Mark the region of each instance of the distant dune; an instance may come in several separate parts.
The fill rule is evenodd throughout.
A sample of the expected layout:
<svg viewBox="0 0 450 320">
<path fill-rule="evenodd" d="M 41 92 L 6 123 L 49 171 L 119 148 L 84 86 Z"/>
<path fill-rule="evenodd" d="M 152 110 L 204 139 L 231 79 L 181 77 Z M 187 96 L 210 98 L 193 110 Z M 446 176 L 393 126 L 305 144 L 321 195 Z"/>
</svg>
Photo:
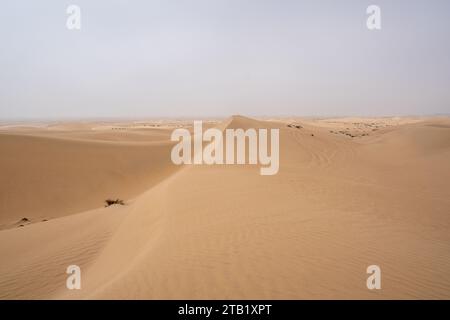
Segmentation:
<svg viewBox="0 0 450 320">
<path fill-rule="evenodd" d="M 106 123 L 59 124 L 50 126 L 26 127 L 4 126 L 0 131 L 2 181 L 0 187 L 0 299 L 120 299 L 391 299 L 450 299 L 450 119 L 445 117 L 427 118 L 410 118 L 274 119 L 266 121 L 234 116 L 221 122 L 207 124 L 221 128 L 280 128 L 280 167 L 277 175 L 261 176 L 257 165 L 197 165 L 175 166 L 170 159 L 170 134 L 175 127 L 191 128 L 190 122 Z M 66 269 L 72 263 L 82 268 L 82 290 L 66 290 Z M 375 264 L 382 269 L 382 289 L 370 291 L 366 286 L 366 267 Z M 107 198 L 124 199 L 125 205 L 103 206 Z"/>
</svg>

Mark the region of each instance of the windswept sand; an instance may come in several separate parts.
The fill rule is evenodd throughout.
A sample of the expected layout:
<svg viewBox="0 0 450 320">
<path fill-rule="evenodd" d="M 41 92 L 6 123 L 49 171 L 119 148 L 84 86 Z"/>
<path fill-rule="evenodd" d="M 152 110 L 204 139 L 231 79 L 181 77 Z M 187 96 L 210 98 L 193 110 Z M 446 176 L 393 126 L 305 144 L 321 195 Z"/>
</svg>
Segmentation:
<svg viewBox="0 0 450 320">
<path fill-rule="evenodd" d="M 92 299 L 315 299 L 450 298 L 450 118 L 276 119 L 265 121 L 236 116 L 221 122 L 209 122 L 221 128 L 280 128 L 280 169 L 276 176 L 260 176 L 259 165 L 174 166 L 170 159 L 170 132 L 180 126 L 191 128 L 189 122 L 89 123 L 22 125 L 5 125 L 0 127 L 1 169 L 0 203 L 0 299 L 67 299 L 77 298 Z M 371 291 L 366 288 L 366 267 L 373 264 L 381 266 L 383 289 Z M 78 264 L 82 271 L 82 289 L 69 291 L 65 286 L 67 265 Z M 121 198 L 127 205 L 103 208 L 106 198 Z"/>
</svg>

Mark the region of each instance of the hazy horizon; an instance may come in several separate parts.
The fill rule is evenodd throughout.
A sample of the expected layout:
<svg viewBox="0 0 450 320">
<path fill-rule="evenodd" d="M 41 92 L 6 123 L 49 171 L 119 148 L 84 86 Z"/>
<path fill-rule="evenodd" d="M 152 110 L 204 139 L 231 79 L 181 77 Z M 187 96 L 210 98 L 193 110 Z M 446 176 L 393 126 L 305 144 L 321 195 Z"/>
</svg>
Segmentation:
<svg viewBox="0 0 450 320">
<path fill-rule="evenodd" d="M 238 114 L 249 116 L 308 116 L 312 117 L 448 115 L 450 102 L 450 43 L 450 2 L 442 0 L 428 1 L 356 1 L 245 1 L 137 1 L 131 4 L 124 1 L 50 1 L 32 2 L 20 0 L 3 4 L 0 16 L 0 120 L 117 119 L 159 118 L 218 118 Z M 382 30 L 368 31 L 366 8 L 373 3 L 381 8 Z M 67 30 L 68 5 L 78 5 L 81 9 L 81 30 Z"/>
</svg>

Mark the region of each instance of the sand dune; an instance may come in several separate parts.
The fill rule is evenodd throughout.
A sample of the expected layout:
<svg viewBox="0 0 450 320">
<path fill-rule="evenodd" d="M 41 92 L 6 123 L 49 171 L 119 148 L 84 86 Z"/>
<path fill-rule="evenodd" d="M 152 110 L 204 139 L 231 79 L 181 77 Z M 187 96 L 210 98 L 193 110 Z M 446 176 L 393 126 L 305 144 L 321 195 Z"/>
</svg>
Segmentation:
<svg viewBox="0 0 450 320">
<path fill-rule="evenodd" d="M 72 127 L 64 133 L 6 131 L 0 135 L 0 145 L 5 156 L 0 159 L 3 181 L 0 191 L 0 220 L 5 230 L 0 231 L 0 298 L 64 298 L 214 299 L 393 298 L 450 298 L 450 169 L 450 122 L 449 118 L 421 119 L 337 119 L 327 120 L 296 119 L 264 121 L 235 116 L 218 124 L 218 128 L 280 128 L 280 170 L 276 176 L 261 176 L 257 165 L 190 165 L 177 168 L 170 163 L 170 143 L 168 134 L 154 129 L 138 133 L 143 139 L 133 140 L 136 132 L 121 138 L 101 129 L 102 139 L 92 138 L 86 128 L 75 134 Z M 82 267 L 82 289 L 69 291 L 65 287 L 65 269 L 71 263 Z M 366 267 L 373 264 L 380 265 L 382 272 L 382 290 L 369 291 L 366 287 Z M 123 197 L 128 205 L 100 208 L 107 197 Z M 28 220 L 22 228 L 17 225 L 25 216 Z"/>
<path fill-rule="evenodd" d="M 119 197 L 128 201 L 164 178 L 176 169 L 166 158 L 172 144 L 167 141 L 140 143 L 125 141 L 120 142 L 88 140 L 79 140 L 65 136 L 46 137 L 44 133 L 29 135 L 15 134 L 0 134 L 0 146 L 2 153 L 0 164 L 2 171 L 2 182 L 0 188 L 0 228 L 4 228 L 24 218 L 35 221 L 63 216 L 103 206 L 105 199 Z"/>
</svg>

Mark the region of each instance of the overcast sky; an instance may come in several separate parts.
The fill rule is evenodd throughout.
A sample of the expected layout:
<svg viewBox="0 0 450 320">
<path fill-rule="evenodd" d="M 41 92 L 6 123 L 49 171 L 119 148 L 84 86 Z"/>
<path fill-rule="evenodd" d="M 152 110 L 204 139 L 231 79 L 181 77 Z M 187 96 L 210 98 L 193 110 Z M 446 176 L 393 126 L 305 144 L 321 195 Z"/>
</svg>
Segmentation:
<svg viewBox="0 0 450 320">
<path fill-rule="evenodd" d="M 53 0 L 27 1 L 1 1 L 0 16 L 0 119 L 23 118 L 59 118 L 192 116 L 267 115 L 332 116 L 339 115 L 398 115 L 450 113 L 450 1 L 446 0 L 348 0 L 312 1 L 290 0 L 167 0 L 153 1 L 75 0 L 69 1 Z M 366 7 L 376 3 L 381 9 L 381 30 L 371 31 L 366 28 Z M 70 30 L 66 28 L 67 8 L 71 3 L 81 7 L 81 30 Z"/>
</svg>

